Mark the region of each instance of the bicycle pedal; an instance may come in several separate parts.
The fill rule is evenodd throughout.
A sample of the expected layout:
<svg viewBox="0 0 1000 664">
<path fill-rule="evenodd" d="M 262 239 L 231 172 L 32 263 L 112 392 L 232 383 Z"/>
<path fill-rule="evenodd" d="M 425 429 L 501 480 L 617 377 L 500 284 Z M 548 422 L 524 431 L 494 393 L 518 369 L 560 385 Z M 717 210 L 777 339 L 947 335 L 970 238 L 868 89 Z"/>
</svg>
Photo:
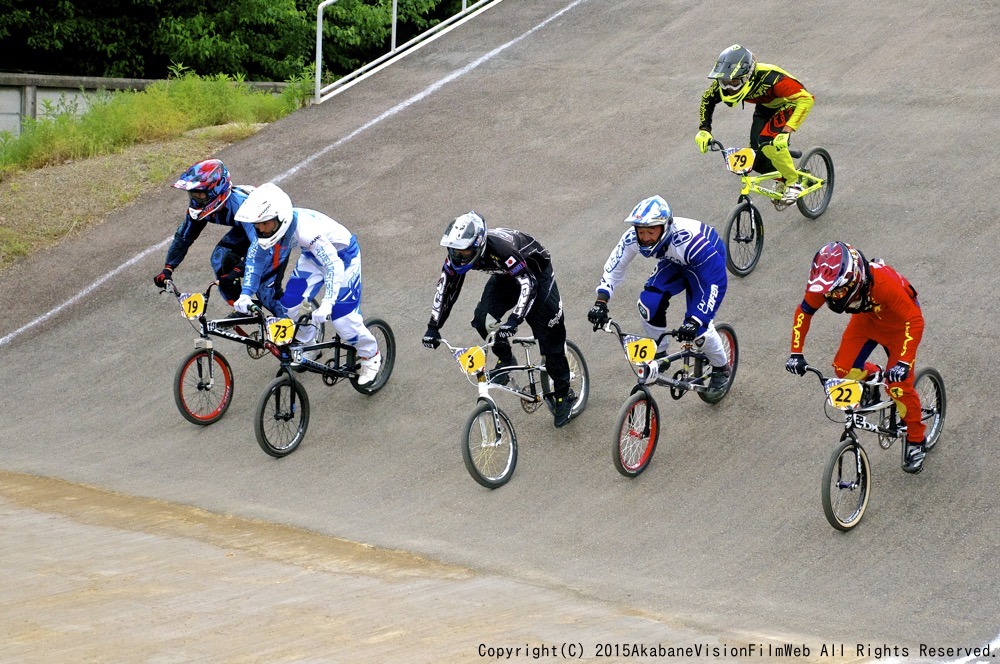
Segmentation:
<svg viewBox="0 0 1000 664">
<path fill-rule="evenodd" d="M 783 202 L 779 200 L 773 200 L 772 202 L 776 211 L 781 212 L 788 208 L 791 204 Z"/>
</svg>

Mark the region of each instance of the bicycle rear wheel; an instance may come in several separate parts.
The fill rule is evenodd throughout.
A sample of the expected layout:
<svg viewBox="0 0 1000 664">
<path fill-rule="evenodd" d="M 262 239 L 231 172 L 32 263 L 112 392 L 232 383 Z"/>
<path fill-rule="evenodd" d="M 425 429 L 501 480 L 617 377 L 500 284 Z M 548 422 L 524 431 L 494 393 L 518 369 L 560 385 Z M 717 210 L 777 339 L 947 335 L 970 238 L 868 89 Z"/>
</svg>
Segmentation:
<svg viewBox="0 0 1000 664">
<path fill-rule="evenodd" d="M 259 402 L 255 417 L 255 433 L 258 444 L 268 454 L 277 458 L 283 457 L 294 451 L 302 441 L 307 430 L 310 411 L 307 393 L 301 384 L 287 375 L 281 375 L 270 383 L 265 390 Z"/>
<path fill-rule="evenodd" d="M 801 214 L 811 219 L 817 218 L 824 213 L 832 197 L 834 186 L 834 167 L 832 159 L 827 150 L 821 147 L 813 147 L 799 161 L 798 170 L 824 180 L 823 186 L 818 190 L 798 198 L 796 204 Z"/>
<path fill-rule="evenodd" d="M 475 409 L 468 420 L 463 431 L 461 448 L 464 462 L 469 474 L 482 486 L 494 489 L 506 484 L 512 476 L 517 463 L 517 442 L 514 427 L 506 414 L 498 408 L 494 412 L 490 404 L 483 402 Z"/>
<path fill-rule="evenodd" d="M 718 390 L 699 391 L 698 395 L 705 403 L 714 404 L 722 400 L 728 393 L 735 379 L 739 361 L 739 352 L 737 336 L 733 327 L 725 323 L 716 325 L 716 329 L 722 340 L 728 363 L 729 377 L 724 387 Z"/>
<path fill-rule="evenodd" d="M 752 272 L 760 258 L 764 241 L 762 219 L 759 211 L 750 201 L 744 201 L 733 210 L 728 218 L 725 233 L 725 238 L 727 251 L 726 262 L 727 268 L 732 274 L 742 277 L 746 276 Z"/>
<path fill-rule="evenodd" d="M 585 409 L 589 396 L 589 370 L 581 350 L 574 342 L 567 340 L 566 345 L 566 353 L 570 371 L 570 388 L 575 396 L 571 412 L 570 419 L 576 418 Z M 546 370 L 541 371 L 543 394 L 549 394 L 554 390 Z M 547 400 L 550 411 L 554 409 L 554 404 Z M 525 404 L 529 402 L 521 402 Z"/>
<path fill-rule="evenodd" d="M 355 390 L 363 394 L 372 395 L 379 391 L 387 382 L 393 370 L 396 352 L 396 346 L 393 331 L 387 322 L 378 318 L 371 318 L 365 321 L 365 325 L 376 339 L 382 359 L 381 364 L 374 380 L 366 385 L 359 385 L 356 377 L 349 380 Z M 353 366 L 356 361 L 356 351 L 351 349 L 348 364 Z"/>
<path fill-rule="evenodd" d="M 853 439 L 847 438 L 838 444 L 824 470 L 821 485 L 821 494 L 824 513 L 831 526 L 838 530 L 846 532 L 857 526 L 863 516 L 869 502 L 871 483 L 871 469 L 868 457 L 863 447 Z"/>
<path fill-rule="evenodd" d="M 944 422 L 946 411 L 946 398 L 943 377 L 935 368 L 926 367 L 917 371 L 914 383 L 914 388 L 921 403 L 922 419 L 926 427 L 925 434 L 925 448 L 928 452 L 937 444 Z"/>
<path fill-rule="evenodd" d="M 659 431 L 659 416 L 658 407 L 654 399 L 644 391 L 640 390 L 631 395 L 620 409 L 615 430 L 615 439 L 612 452 L 613 462 L 619 473 L 627 477 L 636 477 L 644 471 L 650 462 L 657 446 Z"/>
<path fill-rule="evenodd" d="M 182 361 L 175 375 L 173 390 L 176 406 L 184 418 L 197 425 L 209 425 L 219 420 L 225 413 L 231 403 L 234 386 L 233 372 L 227 359 L 218 351 L 206 349 L 196 349 Z"/>
</svg>

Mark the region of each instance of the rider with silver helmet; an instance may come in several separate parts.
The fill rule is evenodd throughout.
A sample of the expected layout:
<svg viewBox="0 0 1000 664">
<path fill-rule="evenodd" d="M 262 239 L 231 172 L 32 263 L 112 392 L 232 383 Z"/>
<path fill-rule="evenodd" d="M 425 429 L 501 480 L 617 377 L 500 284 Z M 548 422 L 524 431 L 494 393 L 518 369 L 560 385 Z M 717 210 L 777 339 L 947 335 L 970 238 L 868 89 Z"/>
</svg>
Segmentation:
<svg viewBox="0 0 1000 664">
<path fill-rule="evenodd" d="M 812 316 L 824 303 L 834 312 L 852 314 L 833 362 L 833 367 L 838 377 L 857 380 L 869 380 L 882 375 L 882 369 L 867 359 L 878 344 L 887 351 L 889 368 L 884 375 L 900 415 L 907 426 L 906 459 L 902 468 L 909 473 L 921 472 L 925 454 L 925 426 L 922 422 L 919 396 L 915 393 L 912 367 L 924 328 L 924 322 L 916 291 L 904 276 L 880 261 L 868 261 L 861 252 L 849 244 L 837 241 L 826 244 L 816 253 L 811 266 L 804 298 L 796 310 L 793 320 L 791 354 L 786 363 L 786 370 L 801 376 L 805 374 L 807 365 L 803 351 Z"/>
<path fill-rule="evenodd" d="M 545 358 L 545 367 L 553 382 L 555 426 L 562 427 L 569 421 L 575 396 L 570 389 L 570 370 L 565 351 L 566 333 L 561 299 L 555 280 L 549 252 L 530 235 L 516 230 L 500 228 L 488 230 L 484 219 L 473 210 L 448 224 L 440 243 L 448 252 L 437 286 L 428 327 L 422 341 L 427 348 L 437 348 L 441 339 L 439 331 L 446 321 L 460 293 L 467 273 L 472 269 L 491 273 L 473 317 L 472 325 L 484 339 L 488 336 L 487 315 L 499 321 L 509 312 L 509 316 L 496 332 L 493 347 L 499 361 L 492 371 L 516 364 L 509 341 L 523 321 L 529 325 Z M 510 379 L 505 372 L 493 377 L 493 382 L 504 384 Z"/>
<path fill-rule="evenodd" d="M 219 289 L 228 302 L 232 303 L 239 295 L 245 257 L 250 243 L 244 228 L 233 218 L 253 187 L 247 186 L 233 186 L 227 168 L 219 159 L 209 159 L 195 164 L 186 170 L 172 186 L 188 192 L 190 197 L 189 208 L 184 220 L 175 233 L 174 238 L 168 250 L 164 267 L 154 278 L 154 284 L 161 289 L 185 257 L 190 247 L 209 223 L 231 227 L 218 243 L 211 256 L 210 262 L 219 282 Z"/>
<path fill-rule="evenodd" d="M 784 180 L 785 190 L 781 203 L 793 204 L 802 191 L 788 145 L 790 132 L 798 130 L 813 106 L 814 98 L 795 77 L 777 66 L 757 62 L 752 52 L 741 45 L 733 45 L 722 52 L 708 77 L 712 80 L 701 100 L 699 130 L 694 140 L 702 153 L 707 151 L 711 138 L 712 116 L 719 100 L 731 107 L 740 102 L 755 104 L 749 143 L 757 153 L 752 169 L 762 174 L 777 169 Z"/>
<path fill-rule="evenodd" d="M 234 307 L 243 314 L 249 311 L 258 280 L 280 273 L 293 248 L 300 248 L 300 257 L 279 301 L 261 302 L 276 315 L 297 319 L 302 301 L 322 296 L 320 303 L 311 315 L 316 326 L 329 320 L 342 340 L 356 348 L 360 364 L 358 383 L 364 386 L 375 379 L 382 362 L 376 339 L 364 324 L 360 309 L 361 290 L 361 255 L 356 236 L 335 220 L 315 210 L 294 207 L 289 196 L 274 183 L 265 183 L 252 192 L 237 213 L 236 220 L 249 225 L 253 240 L 247 258 L 247 269 L 242 292 Z M 316 333 L 315 326 L 300 326 L 295 341 L 305 344 L 312 342 Z"/>
<path fill-rule="evenodd" d="M 596 290 L 597 298 L 587 317 L 597 331 L 609 321 L 608 302 L 625 277 L 630 263 L 638 255 L 656 259 L 658 263 L 638 299 L 638 308 L 646 334 L 658 342 L 657 358 L 665 356 L 669 339 L 666 335 L 666 313 L 671 297 L 686 290 L 686 309 L 684 322 L 678 329 L 677 339 L 689 341 L 704 337 L 703 349 L 713 366 L 710 389 L 724 388 L 729 376 L 728 361 L 723 342 L 712 323 L 726 293 L 728 281 L 725 263 L 725 246 L 714 228 L 696 220 L 674 216 L 667 202 L 658 195 L 640 201 L 624 221 L 629 226 L 610 255 L 604 267 L 604 272 Z"/>
</svg>

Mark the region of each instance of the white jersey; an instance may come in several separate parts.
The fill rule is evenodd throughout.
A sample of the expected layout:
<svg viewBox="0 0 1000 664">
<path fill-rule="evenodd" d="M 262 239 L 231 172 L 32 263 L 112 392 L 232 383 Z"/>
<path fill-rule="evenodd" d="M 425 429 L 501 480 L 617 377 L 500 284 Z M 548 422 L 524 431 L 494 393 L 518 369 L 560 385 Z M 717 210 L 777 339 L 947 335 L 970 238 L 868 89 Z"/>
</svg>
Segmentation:
<svg viewBox="0 0 1000 664">
<path fill-rule="evenodd" d="M 345 267 L 358 252 L 358 247 L 355 236 L 345 227 L 335 220 L 320 212 L 311 209 L 295 208 L 294 212 L 297 217 L 297 223 L 294 228 L 294 246 L 298 246 L 302 253 L 300 264 L 303 260 L 311 262 L 325 272 L 325 291 L 322 299 L 335 301 L 343 283 Z"/>
</svg>

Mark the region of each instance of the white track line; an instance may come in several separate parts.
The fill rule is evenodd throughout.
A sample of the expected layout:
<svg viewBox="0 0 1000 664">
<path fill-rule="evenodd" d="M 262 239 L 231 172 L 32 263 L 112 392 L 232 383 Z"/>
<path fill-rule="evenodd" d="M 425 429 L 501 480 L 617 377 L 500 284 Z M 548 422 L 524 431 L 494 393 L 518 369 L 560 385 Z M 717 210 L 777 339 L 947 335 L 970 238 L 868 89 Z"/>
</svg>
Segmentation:
<svg viewBox="0 0 1000 664">
<path fill-rule="evenodd" d="M 271 180 L 274 184 L 286 179 L 324 155 L 352 140 L 359 135 L 379 123 L 397 114 L 411 105 L 424 99 L 445 85 L 472 71 L 547 25 L 586 0 L 575 0 L 568 5 L 518 37 L 496 48 L 467 65 L 453 72 L 358 128 L 349 134 L 308 157 L 296 165 Z M 162 249 L 172 240 L 172 236 L 155 245 L 150 247 L 96 281 L 62 304 L 0 339 L 0 347 L 8 344 L 26 331 L 51 318 L 63 310 L 79 301 L 94 290 L 153 252 Z"/>
</svg>

